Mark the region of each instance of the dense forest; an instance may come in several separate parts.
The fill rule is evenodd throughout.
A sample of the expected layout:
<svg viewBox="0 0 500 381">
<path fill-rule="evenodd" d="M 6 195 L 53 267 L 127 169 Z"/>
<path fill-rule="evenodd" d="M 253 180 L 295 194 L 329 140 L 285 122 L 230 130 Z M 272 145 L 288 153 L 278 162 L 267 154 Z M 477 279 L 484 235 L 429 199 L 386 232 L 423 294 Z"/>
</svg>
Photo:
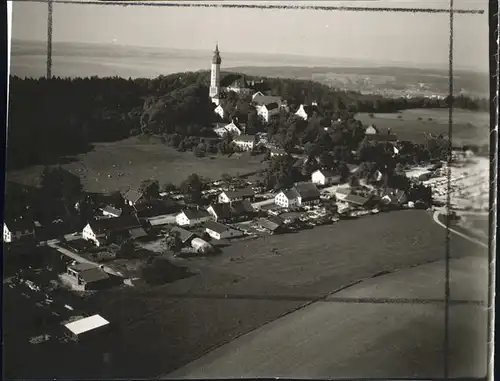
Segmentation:
<svg viewBox="0 0 500 381">
<path fill-rule="evenodd" d="M 38 164 L 47 164 L 63 156 L 87 152 L 92 149 L 92 143 L 118 140 L 143 133 L 161 135 L 178 145 L 192 145 L 198 143 L 193 137 L 213 137 L 212 123 L 219 120 L 208 97 L 209 71 L 201 71 L 163 76 L 153 79 L 97 78 L 78 78 L 26 79 L 10 77 L 10 101 L 8 131 L 8 156 L 7 165 L 9 169 Z M 320 124 L 343 113 L 352 115 L 356 112 L 393 112 L 405 109 L 425 107 L 429 108 L 448 107 L 449 99 L 442 100 L 421 98 L 405 99 L 386 99 L 376 95 L 364 95 L 354 92 L 340 91 L 313 81 L 271 78 L 263 78 L 263 82 L 256 85 L 255 90 L 283 97 L 292 110 L 302 103 L 317 102 L 324 120 Z M 224 104 L 232 116 L 243 116 L 252 131 L 262 130 L 263 126 L 257 119 L 255 110 L 249 107 L 248 100 L 229 94 Z M 453 100 L 455 107 L 477 110 L 488 110 L 488 101 L 460 97 Z M 270 132 L 285 135 L 288 128 L 297 128 L 307 133 L 307 126 L 298 126 L 283 117 L 279 123 L 269 126 Z M 233 73 L 222 73 L 222 81 L 229 83 L 240 75 Z M 360 141 L 354 138 L 353 145 Z M 297 143 L 291 140 L 287 144 Z"/>
</svg>

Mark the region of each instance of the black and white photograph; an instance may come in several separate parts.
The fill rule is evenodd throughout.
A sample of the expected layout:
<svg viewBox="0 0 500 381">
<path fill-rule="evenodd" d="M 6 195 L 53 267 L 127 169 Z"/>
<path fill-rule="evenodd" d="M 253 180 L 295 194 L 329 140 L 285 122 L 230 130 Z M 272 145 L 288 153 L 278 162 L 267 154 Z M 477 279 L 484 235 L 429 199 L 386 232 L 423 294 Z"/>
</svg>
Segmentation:
<svg viewBox="0 0 500 381">
<path fill-rule="evenodd" d="M 3 240 L 3 375 L 5 379 L 363 379 L 485 379 L 493 376 L 493 339 L 496 202 L 496 146 L 491 121 L 489 21 L 492 17 L 487 0 L 203 1 L 8 0 L 8 77 Z"/>
</svg>

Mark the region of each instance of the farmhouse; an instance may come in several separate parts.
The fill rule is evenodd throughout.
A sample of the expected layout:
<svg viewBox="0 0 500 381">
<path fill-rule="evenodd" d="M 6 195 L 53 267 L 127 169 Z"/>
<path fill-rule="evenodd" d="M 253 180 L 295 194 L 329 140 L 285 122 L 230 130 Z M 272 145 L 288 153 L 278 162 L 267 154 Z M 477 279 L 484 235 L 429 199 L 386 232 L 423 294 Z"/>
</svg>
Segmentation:
<svg viewBox="0 0 500 381">
<path fill-rule="evenodd" d="M 341 177 L 341 176 L 333 171 L 329 170 L 318 170 L 314 172 L 313 172 L 311 176 L 311 181 L 315 184 L 324 186 L 325 185 L 329 185 L 336 184 L 340 183 Z"/>
<path fill-rule="evenodd" d="M 408 199 L 408 198 L 405 191 L 401 190 L 397 190 L 388 188 L 384 193 L 382 198 L 381 201 L 385 204 L 401 205 L 407 203 Z"/>
<path fill-rule="evenodd" d="M 174 234 L 178 233 L 180 239 L 183 244 L 189 244 L 191 240 L 195 238 L 196 236 L 194 233 L 183 228 L 176 226 L 171 229 L 169 234 Z"/>
<path fill-rule="evenodd" d="M 242 236 L 244 233 L 235 229 L 229 227 L 220 223 L 213 221 L 209 221 L 205 226 L 205 231 L 213 238 L 217 240 L 225 239 Z"/>
<path fill-rule="evenodd" d="M 32 220 L 25 218 L 21 218 L 13 219 L 4 222 L 3 231 L 3 239 L 4 243 L 25 242 L 35 239 L 35 224 Z"/>
<path fill-rule="evenodd" d="M 223 107 L 219 104 L 214 110 L 215 113 L 219 115 L 223 120 L 225 116 L 225 113 Z"/>
<path fill-rule="evenodd" d="M 248 199 L 241 199 L 243 200 L 238 200 L 230 203 L 231 215 L 231 219 L 235 220 L 239 220 L 252 217 L 256 211 Z"/>
<path fill-rule="evenodd" d="M 304 205 L 316 203 L 320 200 L 320 193 L 314 183 L 308 182 L 300 182 L 296 183 L 293 189 L 297 192 L 299 197 L 298 200 L 300 205 Z"/>
<path fill-rule="evenodd" d="M 374 135 L 379 133 L 379 131 L 376 127 L 375 125 L 371 124 L 365 130 L 365 135 Z"/>
<path fill-rule="evenodd" d="M 218 202 L 221 203 L 231 203 L 236 201 L 240 201 L 245 199 L 250 200 L 254 198 L 255 194 L 253 190 L 249 188 L 243 188 L 245 189 L 240 189 L 232 191 L 225 191 L 218 195 Z"/>
<path fill-rule="evenodd" d="M 215 221 L 225 221 L 230 219 L 231 217 L 231 208 L 230 203 L 218 203 L 216 204 L 211 205 L 207 208 L 207 212 L 212 216 Z"/>
<path fill-rule="evenodd" d="M 284 208 L 289 208 L 300 205 L 299 204 L 299 196 L 297 192 L 292 188 L 293 189 L 284 190 L 280 192 L 276 195 L 274 200 L 276 205 L 277 205 Z"/>
<path fill-rule="evenodd" d="M 101 334 L 105 330 L 109 328 L 109 321 L 108 321 L 99 315 L 98 314 L 87 317 L 73 321 L 64 325 L 68 332 L 68 333 L 73 339 L 80 340 L 84 337 L 90 336 L 94 336 Z"/>
<path fill-rule="evenodd" d="M 295 114 L 305 120 L 307 120 L 315 114 L 320 115 L 319 109 L 318 109 L 317 105 L 313 103 L 312 105 L 300 105 L 299 109 L 297 110 Z"/>
<path fill-rule="evenodd" d="M 218 136 L 222 137 L 226 135 L 226 134 L 230 134 L 234 136 L 238 136 L 242 134 L 242 132 L 240 128 L 232 121 L 231 123 L 222 126 L 218 125 L 214 130 L 214 131 Z"/>
<path fill-rule="evenodd" d="M 78 264 L 67 266 L 66 276 L 64 279 L 68 281 L 73 288 L 81 290 L 93 290 L 105 287 L 105 286 L 109 285 L 110 278 L 108 274 L 95 265 L 86 263 L 80 263 Z"/>
<path fill-rule="evenodd" d="M 272 217 L 268 218 L 262 218 L 257 221 L 257 225 L 272 234 L 274 234 L 278 233 L 283 230 L 284 222 L 278 217 Z"/>
<path fill-rule="evenodd" d="M 140 222 L 135 217 L 127 215 L 115 218 L 111 218 L 98 220 L 89 222 L 82 231 L 82 238 L 86 240 L 94 242 L 96 246 L 99 246 L 106 243 L 114 236 L 119 235 L 127 237 L 130 236 L 130 230 L 142 227 Z"/>
<path fill-rule="evenodd" d="M 256 137 L 252 135 L 240 135 L 233 138 L 233 143 L 234 145 L 242 150 L 248 151 L 249 150 L 253 150 L 256 144 Z"/>
<path fill-rule="evenodd" d="M 262 92 L 258 92 L 252 95 L 252 102 L 257 106 L 262 106 L 271 103 L 277 103 L 278 107 L 282 107 L 283 103 L 282 98 L 278 96 L 267 96 L 261 93 Z"/>
<path fill-rule="evenodd" d="M 139 203 L 145 201 L 143 193 L 142 193 L 136 190 L 130 189 L 123 195 L 125 202 L 131 206 L 134 206 Z"/>
<path fill-rule="evenodd" d="M 244 76 L 241 76 L 241 77 L 232 82 L 229 86 L 226 87 L 226 91 L 232 91 L 236 93 L 247 94 L 251 94 L 252 90 L 249 85 L 249 84 Z"/>
<path fill-rule="evenodd" d="M 257 110 L 257 114 L 267 123 L 271 120 L 272 117 L 278 115 L 279 113 L 279 104 L 276 102 L 271 102 L 273 103 L 268 103 L 261 106 L 258 106 Z"/>
<path fill-rule="evenodd" d="M 195 226 L 206 222 L 211 219 L 211 215 L 205 210 L 192 210 L 188 209 L 183 211 L 176 216 L 176 223 L 181 226 Z"/>
<path fill-rule="evenodd" d="M 120 217 L 122 213 L 122 209 L 118 209 L 108 205 L 101 209 L 103 216 L 110 217 Z"/>
<path fill-rule="evenodd" d="M 335 196 L 337 200 L 342 201 L 352 192 L 350 187 L 338 187 L 335 192 Z"/>
<path fill-rule="evenodd" d="M 343 201 L 352 205 L 362 207 L 369 207 L 371 203 L 372 199 L 372 197 L 366 197 L 350 193 L 345 197 Z"/>
<path fill-rule="evenodd" d="M 289 208 L 295 206 L 300 206 L 314 203 L 320 201 L 320 194 L 317 188 L 313 183 L 305 182 L 299 182 L 301 183 L 296 183 L 294 187 L 290 189 L 282 191 L 275 196 L 275 204 L 285 208 Z"/>
</svg>

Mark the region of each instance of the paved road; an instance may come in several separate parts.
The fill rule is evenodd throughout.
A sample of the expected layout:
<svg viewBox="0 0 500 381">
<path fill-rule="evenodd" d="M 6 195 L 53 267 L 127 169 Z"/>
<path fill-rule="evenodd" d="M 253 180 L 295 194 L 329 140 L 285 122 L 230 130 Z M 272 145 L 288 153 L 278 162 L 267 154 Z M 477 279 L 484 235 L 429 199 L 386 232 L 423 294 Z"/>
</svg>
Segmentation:
<svg viewBox="0 0 500 381">
<path fill-rule="evenodd" d="M 439 378 L 444 377 L 444 334 L 445 330 L 444 283 L 445 266 L 443 260 L 367 280 L 265 325 L 222 346 L 170 374 L 165 378 L 252 378 L 256 377 L 309 378 L 398 378 L 402 377 Z M 448 370 L 450 377 L 484 377 L 487 371 L 487 312 L 488 260 L 486 250 L 483 256 L 466 257 L 450 261 L 450 304 Z M 453 231 L 461 237 L 484 247 L 483 243 Z M 435 214 L 435 221 L 442 226 Z"/>
</svg>

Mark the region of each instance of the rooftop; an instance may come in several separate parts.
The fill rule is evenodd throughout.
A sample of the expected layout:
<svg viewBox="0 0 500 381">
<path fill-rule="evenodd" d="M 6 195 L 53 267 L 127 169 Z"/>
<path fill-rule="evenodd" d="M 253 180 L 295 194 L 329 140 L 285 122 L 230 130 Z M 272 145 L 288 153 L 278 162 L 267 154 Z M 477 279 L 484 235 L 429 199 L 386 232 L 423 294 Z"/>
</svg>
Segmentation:
<svg viewBox="0 0 500 381">
<path fill-rule="evenodd" d="M 181 239 L 182 243 L 186 243 L 190 238 L 197 236 L 192 232 L 187 230 L 181 227 L 173 227 L 170 231 L 170 233 L 179 233 L 179 238 Z"/>
<path fill-rule="evenodd" d="M 317 188 L 316 185 L 310 182 L 298 182 L 300 183 L 296 183 L 293 189 L 299 194 L 302 199 L 302 201 L 307 201 L 317 199 L 320 197 L 320 193 Z"/>
<path fill-rule="evenodd" d="M 65 327 L 70 330 L 73 334 L 77 335 L 108 325 L 109 323 L 108 321 L 99 315 L 98 314 L 88 317 L 65 324 Z"/>
<path fill-rule="evenodd" d="M 100 234 L 113 231 L 126 230 L 141 227 L 141 224 L 134 216 L 128 215 L 115 218 L 110 218 L 92 221 L 89 224 L 93 232 L 97 234 Z"/>
<path fill-rule="evenodd" d="M 130 189 L 123 195 L 124 199 L 133 203 L 137 202 L 143 195 L 142 193 L 136 190 Z"/>
<path fill-rule="evenodd" d="M 185 210 L 181 213 L 184 213 L 187 218 L 191 220 L 191 219 L 195 219 L 209 217 L 210 215 L 207 211 L 202 209 L 198 210 L 186 209 L 188 210 Z"/>
<path fill-rule="evenodd" d="M 205 226 L 205 228 L 213 231 L 219 233 L 223 233 L 223 232 L 231 230 L 231 228 L 223 224 L 213 221 L 209 221 Z"/>
</svg>

